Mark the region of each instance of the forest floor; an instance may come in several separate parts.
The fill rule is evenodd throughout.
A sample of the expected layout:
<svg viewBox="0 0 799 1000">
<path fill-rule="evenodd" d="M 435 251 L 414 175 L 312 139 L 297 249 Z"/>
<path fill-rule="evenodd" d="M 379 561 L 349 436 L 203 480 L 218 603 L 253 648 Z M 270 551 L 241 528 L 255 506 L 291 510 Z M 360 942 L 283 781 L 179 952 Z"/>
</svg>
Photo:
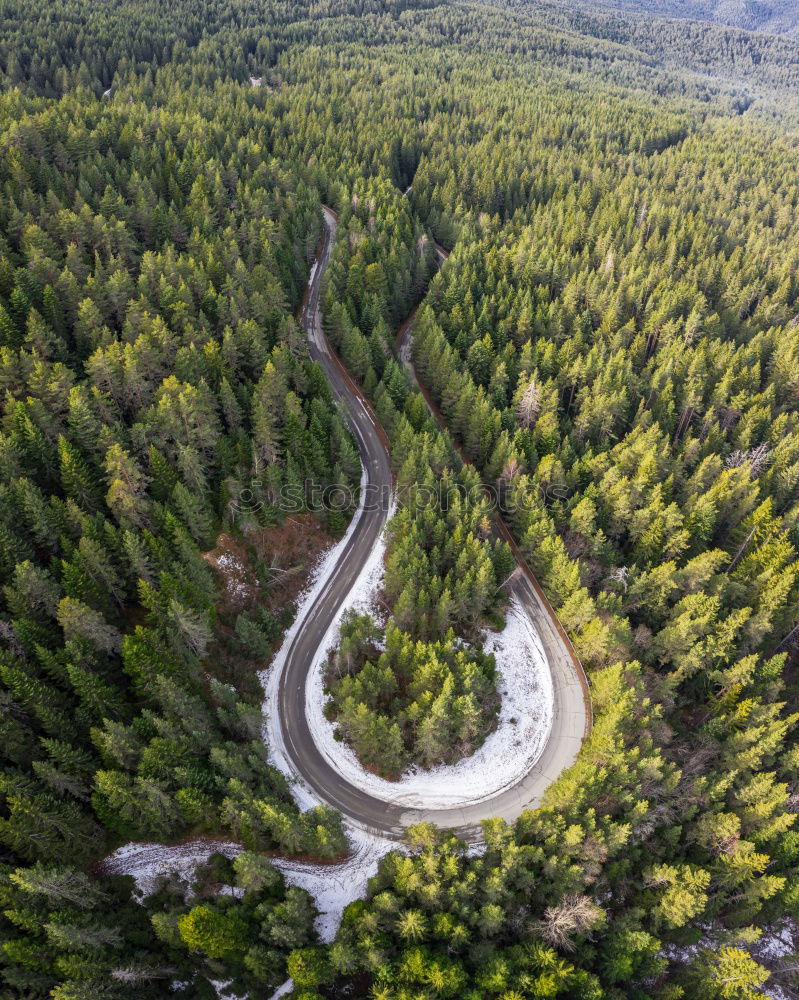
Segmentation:
<svg viewBox="0 0 799 1000">
<path fill-rule="evenodd" d="M 309 574 L 323 553 L 336 542 L 313 512 L 290 515 L 281 524 L 251 531 L 239 538 L 227 532 L 220 534 L 213 549 L 205 554 L 206 561 L 222 576 L 225 588 L 217 611 L 235 613 L 253 605 L 257 600 L 276 614 L 295 601 L 305 585 Z"/>
<path fill-rule="evenodd" d="M 237 617 L 244 612 L 261 619 L 267 613 L 274 638 L 273 650 L 278 648 L 294 617 L 293 610 L 314 568 L 336 544 L 319 517 L 311 513 L 289 515 L 281 524 L 252 530 L 242 535 L 224 532 L 217 537 L 215 547 L 204 554 L 204 558 L 220 577 L 222 584 L 216 606 L 216 641 L 212 654 L 224 677 L 240 692 L 257 700 L 262 696 L 257 682 L 257 664 L 241 653 L 240 643 L 233 642 Z"/>
</svg>

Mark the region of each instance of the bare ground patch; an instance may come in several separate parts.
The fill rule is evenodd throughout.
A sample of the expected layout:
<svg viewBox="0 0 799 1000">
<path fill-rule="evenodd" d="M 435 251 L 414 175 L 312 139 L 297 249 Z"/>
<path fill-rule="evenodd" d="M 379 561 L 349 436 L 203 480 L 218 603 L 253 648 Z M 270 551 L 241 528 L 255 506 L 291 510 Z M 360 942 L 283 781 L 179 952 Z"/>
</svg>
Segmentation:
<svg viewBox="0 0 799 1000">
<path fill-rule="evenodd" d="M 242 694 L 260 697 L 256 673 L 266 663 L 293 619 L 296 599 L 305 586 L 311 571 L 321 556 L 335 541 L 317 515 L 306 513 L 289 516 L 283 523 L 237 536 L 229 532 L 220 534 L 213 549 L 204 554 L 205 561 L 213 568 L 220 582 L 219 595 L 216 605 L 215 642 L 207 655 L 213 674 L 236 687 Z"/>
</svg>

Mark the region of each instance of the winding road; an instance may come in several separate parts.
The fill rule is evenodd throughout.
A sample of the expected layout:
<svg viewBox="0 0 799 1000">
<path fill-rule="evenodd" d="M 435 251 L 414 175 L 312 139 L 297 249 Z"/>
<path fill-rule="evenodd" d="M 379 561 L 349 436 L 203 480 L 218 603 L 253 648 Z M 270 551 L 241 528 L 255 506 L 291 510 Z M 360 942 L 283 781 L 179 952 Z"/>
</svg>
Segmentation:
<svg viewBox="0 0 799 1000">
<path fill-rule="evenodd" d="M 452 809 L 410 809 L 382 801 L 344 778 L 318 749 L 307 718 L 306 703 L 309 674 L 318 650 L 326 641 L 330 627 L 377 544 L 387 519 L 393 482 L 386 439 L 368 402 L 336 357 L 323 332 L 320 307 L 321 280 L 330 259 L 336 228 L 336 216 L 326 208 L 324 234 L 300 315 L 309 339 L 311 357 L 320 364 L 331 386 L 334 397 L 344 408 L 358 445 L 363 470 L 361 507 L 333 566 L 312 601 L 303 608 L 286 645 L 279 676 L 275 678 L 276 704 L 282 749 L 295 776 L 312 791 L 315 798 L 339 810 L 349 822 L 392 839 L 401 839 L 409 825 L 427 820 L 473 841 L 480 836 L 480 820 L 498 816 L 512 822 L 524 811 L 539 804 L 547 787 L 573 762 L 591 725 L 590 699 L 585 676 L 566 635 L 504 525 L 498 528 L 511 543 L 519 563 L 508 584 L 511 595 L 531 618 L 539 634 L 553 679 L 554 711 L 550 738 L 536 763 L 521 780 L 493 796 Z M 403 331 L 400 355 L 412 378 L 417 381 L 410 357 L 411 323 Z M 421 385 L 431 411 L 446 432 L 446 426 Z"/>
</svg>

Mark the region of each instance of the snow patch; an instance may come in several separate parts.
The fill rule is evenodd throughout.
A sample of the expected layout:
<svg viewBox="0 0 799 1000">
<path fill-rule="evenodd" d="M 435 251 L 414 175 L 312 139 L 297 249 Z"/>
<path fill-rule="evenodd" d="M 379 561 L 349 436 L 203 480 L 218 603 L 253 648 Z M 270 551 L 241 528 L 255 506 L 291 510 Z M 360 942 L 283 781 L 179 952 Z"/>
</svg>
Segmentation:
<svg viewBox="0 0 799 1000">
<path fill-rule="evenodd" d="M 767 928 L 750 950 L 753 958 L 770 970 L 773 976 L 787 976 L 788 983 L 792 984 L 795 980 L 795 960 L 793 956 L 797 955 L 799 940 L 799 929 L 792 919 L 786 918 Z M 768 981 L 761 989 L 764 995 L 774 1000 L 787 1000 L 793 993 L 779 984 Z"/>
<path fill-rule="evenodd" d="M 782 959 L 797 952 L 795 938 L 797 927 L 791 919 L 785 919 L 772 927 L 761 936 L 752 948 L 753 955 L 760 961 L 777 960 Z"/>
<path fill-rule="evenodd" d="M 304 889 L 313 897 L 319 911 L 315 926 L 323 942 L 328 943 L 334 941 L 345 907 L 366 894 L 368 880 L 376 874 L 380 860 L 389 852 L 398 848 L 396 842 L 358 830 L 349 830 L 352 853 L 344 861 L 329 865 L 309 863 L 282 857 L 272 859 L 274 866 L 280 870 L 288 883 Z"/>
<path fill-rule="evenodd" d="M 166 876 L 176 876 L 188 885 L 194 880 L 197 867 L 207 862 L 212 854 L 219 853 L 231 859 L 243 851 L 241 845 L 234 842 L 199 838 L 174 845 L 166 845 L 149 842 L 133 842 L 122 846 L 104 860 L 103 868 L 106 873 L 132 876 L 142 897 L 155 892 L 159 878 Z"/>
<path fill-rule="evenodd" d="M 254 580 L 249 580 L 249 572 L 242 558 L 235 553 L 223 552 L 215 558 L 216 567 L 222 572 L 228 596 L 235 599 L 250 599 L 252 589 L 258 589 L 258 582 Z"/>
<path fill-rule="evenodd" d="M 319 266 L 319 259 L 315 258 L 313 263 L 309 275 L 308 282 L 308 286 L 312 288 Z"/>
<path fill-rule="evenodd" d="M 761 989 L 764 996 L 768 997 L 771 1000 L 791 1000 L 791 996 L 781 987 L 777 985 L 773 985 L 769 986 L 767 982 Z"/>
<path fill-rule="evenodd" d="M 293 990 L 294 984 L 292 979 L 289 979 L 279 987 L 272 995 L 271 1000 L 278 1000 Z"/>
<path fill-rule="evenodd" d="M 365 895 L 369 878 L 376 874 L 380 858 L 398 846 L 392 841 L 359 830 L 350 832 L 352 852 L 342 861 L 329 864 L 316 864 L 285 857 L 269 857 L 272 864 L 284 875 L 286 882 L 304 889 L 313 897 L 319 912 L 315 925 L 321 939 L 327 943 L 333 941 L 345 907 Z M 241 844 L 208 838 L 172 845 L 162 845 L 154 843 L 131 843 L 120 848 L 104 861 L 104 870 L 108 873 L 131 875 L 134 879 L 141 897 L 156 891 L 160 877 L 177 876 L 188 886 L 194 880 L 197 867 L 206 863 L 213 854 L 220 853 L 232 859 L 243 851 Z M 224 887 L 225 894 L 241 895 L 241 890 L 236 887 Z"/>
<path fill-rule="evenodd" d="M 209 979 L 209 981 L 216 991 L 218 1000 L 239 1000 L 238 996 L 228 991 L 228 988 L 233 980 L 215 980 Z"/>
<path fill-rule="evenodd" d="M 259 588 L 259 583 L 254 577 L 241 555 L 236 552 L 223 548 L 212 551 L 204 554 L 204 558 L 222 577 L 227 598 L 240 606 L 244 602 L 251 600 Z M 221 535 L 220 542 L 224 539 Z"/>
</svg>

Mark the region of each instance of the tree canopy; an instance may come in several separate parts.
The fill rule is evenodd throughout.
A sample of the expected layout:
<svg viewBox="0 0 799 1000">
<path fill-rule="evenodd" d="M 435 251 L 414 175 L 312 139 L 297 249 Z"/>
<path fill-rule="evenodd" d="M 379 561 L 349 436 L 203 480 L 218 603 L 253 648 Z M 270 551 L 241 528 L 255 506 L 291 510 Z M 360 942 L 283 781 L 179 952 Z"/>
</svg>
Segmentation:
<svg viewBox="0 0 799 1000">
<path fill-rule="evenodd" d="M 215 980 L 256 998 L 293 976 L 296 997 L 361 996 L 384 1000 L 583 998 L 754 998 L 773 985 L 795 992 L 799 871 L 796 726 L 799 346 L 797 99 L 799 51 L 793 38 L 686 20 L 669 21 L 578 3 L 355 2 L 2 0 L 0 8 L 0 745 L 1 990 L 9 997 L 211 997 Z M 483 629 L 502 620 L 501 584 L 514 562 L 494 534 L 488 487 L 590 673 L 595 723 L 575 763 L 515 825 L 487 820 L 483 853 L 427 826 L 411 831 L 407 853 L 391 852 L 329 947 L 318 944 L 309 896 L 286 885 L 265 858 L 272 851 L 330 861 L 348 848 L 340 817 L 330 809 L 300 810 L 263 744 L 259 671 L 292 616 L 256 539 L 284 522 L 287 493 L 318 531 L 339 535 L 353 509 L 360 472 L 357 451 L 295 317 L 321 231 L 323 202 L 338 211 L 338 231 L 322 299 L 329 340 L 370 399 L 390 441 L 399 504 L 389 532 L 380 618 L 350 618 L 328 665 L 329 715 L 366 764 L 392 778 L 410 764 L 433 766 L 469 754 L 491 728 L 496 713 L 495 664 L 481 650 Z M 174 840 L 192 832 L 234 836 L 245 849 L 233 866 L 217 858 L 192 889 L 166 881 L 140 906 L 128 880 L 98 875 L 94 863 L 126 839 Z M 233 606 L 209 556 L 223 532 L 251 556 L 252 596 Z M 441 434 L 395 354 L 395 332 L 415 308 L 412 359 L 451 431 Z M 354 501 L 345 511 L 314 508 L 315 487 L 346 487 Z M 778 933 L 788 944 L 782 959 L 762 942 Z"/>
</svg>

